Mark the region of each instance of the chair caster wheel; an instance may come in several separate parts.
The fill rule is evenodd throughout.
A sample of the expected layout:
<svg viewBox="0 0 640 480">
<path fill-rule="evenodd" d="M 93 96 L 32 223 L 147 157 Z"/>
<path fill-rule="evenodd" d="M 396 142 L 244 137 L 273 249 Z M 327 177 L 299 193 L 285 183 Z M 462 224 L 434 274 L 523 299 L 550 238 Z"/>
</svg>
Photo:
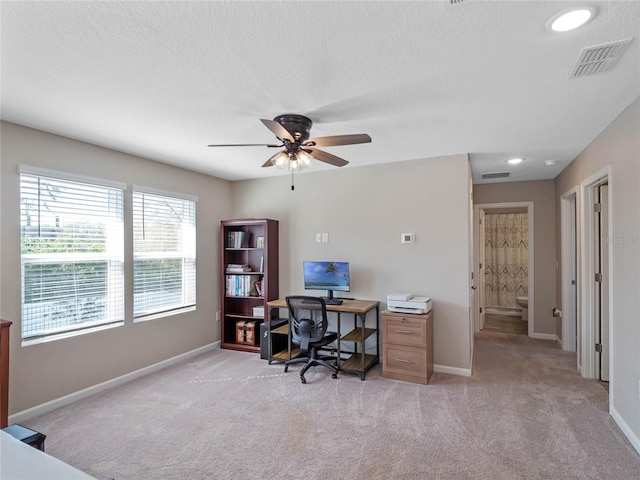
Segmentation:
<svg viewBox="0 0 640 480">
<path fill-rule="evenodd" d="M 306 384 L 306 379 L 302 376 L 299 378 L 301 379 L 301 383 Z"/>
<path fill-rule="evenodd" d="M 288 366 L 285 365 L 284 370 L 285 373 L 289 372 L 288 371 Z"/>
<path fill-rule="evenodd" d="M 332 374 L 332 378 L 335 379 L 337 379 L 337 373 L 333 373 L 335 374 Z"/>
</svg>

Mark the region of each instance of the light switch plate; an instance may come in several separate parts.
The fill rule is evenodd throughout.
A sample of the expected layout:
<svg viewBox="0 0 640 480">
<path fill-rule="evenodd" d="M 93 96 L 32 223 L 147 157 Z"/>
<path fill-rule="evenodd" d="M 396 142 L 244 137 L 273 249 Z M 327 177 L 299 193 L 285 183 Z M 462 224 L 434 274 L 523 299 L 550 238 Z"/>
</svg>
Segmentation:
<svg viewBox="0 0 640 480">
<path fill-rule="evenodd" d="M 315 238 L 316 243 L 321 243 L 322 241 L 322 234 L 320 233 L 316 233 Z"/>
<path fill-rule="evenodd" d="M 329 240 L 328 233 L 322 233 L 322 241 L 323 243 L 327 243 Z"/>
</svg>

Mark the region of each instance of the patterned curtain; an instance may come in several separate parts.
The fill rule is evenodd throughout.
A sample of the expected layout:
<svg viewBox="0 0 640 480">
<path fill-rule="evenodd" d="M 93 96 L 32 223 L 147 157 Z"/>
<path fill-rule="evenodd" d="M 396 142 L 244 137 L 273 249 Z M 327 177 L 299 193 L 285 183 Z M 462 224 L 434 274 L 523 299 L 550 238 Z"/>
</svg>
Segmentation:
<svg viewBox="0 0 640 480">
<path fill-rule="evenodd" d="M 528 296 L 528 222 L 526 213 L 486 213 L 485 218 L 485 285 L 486 307 L 495 307 L 519 308 L 515 300 L 517 296 Z"/>
</svg>

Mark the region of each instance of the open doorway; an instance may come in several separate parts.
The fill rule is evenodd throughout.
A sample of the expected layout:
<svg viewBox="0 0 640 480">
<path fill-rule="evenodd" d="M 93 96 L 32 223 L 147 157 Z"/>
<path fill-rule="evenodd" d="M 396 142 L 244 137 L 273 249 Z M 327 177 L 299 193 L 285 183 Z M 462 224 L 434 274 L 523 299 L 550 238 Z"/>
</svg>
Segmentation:
<svg viewBox="0 0 640 480">
<path fill-rule="evenodd" d="M 562 261 L 561 274 L 562 306 L 562 347 L 564 351 L 577 352 L 577 369 L 581 371 L 581 359 L 578 338 L 580 327 L 578 323 L 579 313 L 579 304 L 578 300 L 579 284 L 578 260 L 579 256 L 578 227 L 578 189 L 575 187 L 561 196 L 561 257 Z"/>
<path fill-rule="evenodd" d="M 497 331 L 505 333 L 520 333 L 532 336 L 533 330 L 533 202 L 511 202 L 496 204 L 479 204 L 475 206 L 474 240 L 477 262 L 474 269 L 474 276 L 478 279 L 477 302 L 478 308 L 474 313 L 475 331 Z"/>
</svg>

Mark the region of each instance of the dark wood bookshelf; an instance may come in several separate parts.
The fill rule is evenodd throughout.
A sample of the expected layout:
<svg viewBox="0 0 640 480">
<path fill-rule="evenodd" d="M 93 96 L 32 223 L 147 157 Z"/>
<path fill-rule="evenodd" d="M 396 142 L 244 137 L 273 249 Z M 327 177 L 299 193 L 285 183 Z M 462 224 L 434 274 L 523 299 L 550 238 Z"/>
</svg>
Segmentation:
<svg viewBox="0 0 640 480">
<path fill-rule="evenodd" d="M 279 288 L 278 221 L 270 219 L 234 219 L 221 221 L 220 232 L 221 268 L 221 348 L 260 353 L 259 324 L 271 317 L 267 302 L 278 298 Z M 236 342 L 236 325 L 238 321 L 256 320 L 256 346 Z M 229 264 L 241 265 L 250 267 L 250 271 L 228 271 Z M 253 307 L 263 307 L 264 316 L 254 316 Z M 262 296 L 255 287 L 256 280 L 262 283 Z"/>
</svg>

